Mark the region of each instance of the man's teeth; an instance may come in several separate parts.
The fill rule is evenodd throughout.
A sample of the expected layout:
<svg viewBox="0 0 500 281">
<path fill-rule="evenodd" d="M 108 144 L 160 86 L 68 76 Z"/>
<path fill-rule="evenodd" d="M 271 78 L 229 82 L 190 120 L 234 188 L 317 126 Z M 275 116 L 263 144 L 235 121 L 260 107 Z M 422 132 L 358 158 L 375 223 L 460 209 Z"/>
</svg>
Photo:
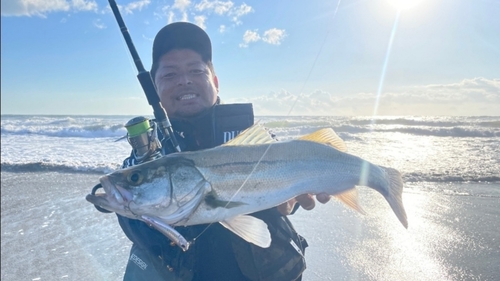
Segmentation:
<svg viewBox="0 0 500 281">
<path fill-rule="evenodd" d="M 178 99 L 181 100 L 183 100 L 192 99 L 196 97 L 196 95 L 194 94 L 187 94 L 182 96 Z"/>
</svg>

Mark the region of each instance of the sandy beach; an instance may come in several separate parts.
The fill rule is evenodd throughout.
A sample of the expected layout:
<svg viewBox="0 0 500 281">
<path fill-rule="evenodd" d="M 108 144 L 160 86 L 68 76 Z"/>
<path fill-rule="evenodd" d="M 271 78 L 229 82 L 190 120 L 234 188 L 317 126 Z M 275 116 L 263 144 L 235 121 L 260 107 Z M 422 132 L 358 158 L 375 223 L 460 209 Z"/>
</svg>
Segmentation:
<svg viewBox="0 0 500 281">
<path fill-rule="evenodd" d="M 48 172 L 34 173 L 1 173 L 1 232 L 1 280 L 121 280 L 128 257 L 130 242 L 121 231 L 114 214 L 101 214 L 84 199 L 98 181 L 99 175 Z"/>
<path fill-rule="evenodd" d="M 361 202 L 368 215 L 361 215 L 347 209 L 337 202 L 320 206 L 309 212 L 300 211 L 291 218 L 300 234 L 306 237 L 310 245 L 306 252 L 308 268 L 303 276 L 305 280 L 500 280 L 500 200 L 500 183 L 487 184 L 475 183 L 475 193 L 439 193 L 424 189 L 406 188 L 403 197 L 409 221 L 409 229 L 402 227 L 381 196 L 365 188 L 361 189 Z M 121 280 L 127 260 L 130 243 L 119 227 L 114 214 L 103 214 L 98 212 L 85 200 L 85 196 L 98 181 L 99 174 L 87 174 L 48 172 L 25 173 L 1 172 L 1 280 Z M 488 190 L 488 195 L 482 195 L 481 189 Z"/>
</svg>

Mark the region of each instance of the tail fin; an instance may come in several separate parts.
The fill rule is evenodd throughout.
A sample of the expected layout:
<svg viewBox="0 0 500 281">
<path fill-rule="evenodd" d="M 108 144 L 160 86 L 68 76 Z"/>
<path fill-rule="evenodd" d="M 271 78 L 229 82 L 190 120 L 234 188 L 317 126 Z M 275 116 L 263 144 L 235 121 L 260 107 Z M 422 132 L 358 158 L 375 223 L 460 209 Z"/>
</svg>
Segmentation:
<svg viewBox="0 0 500 281">
<path fill-rule="evenodd" d="M 404 208 L 402 200 L 403 183 L 400 172 L 395 169 L 386 167 L 381 167 L 387 174 L 387 178 L 389 183 L 388 194 L 386 197 L 386 199 L 398 218 L 405 228 L 408 228 L 407 216 Z"/>
</svg>

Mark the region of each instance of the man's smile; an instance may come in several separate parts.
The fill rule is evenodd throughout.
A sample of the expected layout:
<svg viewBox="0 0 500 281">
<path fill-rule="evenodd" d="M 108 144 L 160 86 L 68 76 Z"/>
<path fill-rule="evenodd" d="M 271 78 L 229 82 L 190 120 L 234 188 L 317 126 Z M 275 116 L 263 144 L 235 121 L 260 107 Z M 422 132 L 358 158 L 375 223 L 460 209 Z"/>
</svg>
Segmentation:
<svg viewBox="0 0 500 281">
<path fill-rule="evenodd" d="M 189 93 L 191 94 L 184 94 L 178 97 L 177 96 L 177 100 L 186 100 L 193 99 L 197 97 L 197 95 L 195 94 Z"/>
</svg>

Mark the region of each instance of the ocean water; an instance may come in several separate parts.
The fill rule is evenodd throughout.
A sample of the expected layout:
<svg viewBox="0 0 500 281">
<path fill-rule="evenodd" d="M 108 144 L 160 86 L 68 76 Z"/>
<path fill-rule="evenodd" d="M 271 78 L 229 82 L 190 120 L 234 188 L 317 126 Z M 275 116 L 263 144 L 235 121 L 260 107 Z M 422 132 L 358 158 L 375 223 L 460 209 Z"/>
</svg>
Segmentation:
<svg viewBox="0 0 500 281">
<path fill-rule="evenodd" d="M 381 195 L 367 188 L 360 188 L 360 202 L 366 212 L 363 216 L 336 202 L 319 206 L 310 211 L 299 211 L 290 217 L 299 233 L 308 239 L 309 246 L 306 250 L 307 269 L 302 280 L 500 280 L 500 160 L 500 117 L 324 117 L 264 117 L 255 117 L 282 140 L 292 139 L 325 127 L 332 127 L 346 143 L 350 152 L 376 164 L 393 167 L 402 172 L 404 182 L 403 201 L 408 215 L 409 229 L 402 227 Z M 98 213 L 84 198 L 98 181 L 99 176 L 117 169 L 130 152 L 130 147 L 126 140 L 115 141 L 127 134 L 122 125 L 135 116 L 19 116 L 1 115 L 1 177 L 2 280 L 121 280 L 127 261 L 130 243 L 119 227 L 115 215 Z"/>
<path fill-rule="evenodd" d="M 333 128 L 346 143 L 350 152 L 376 164 L 393 167 L 401 171 L 406 182 L 500 182 L 500 117 L 379 117 L 374 119 L 369 117 L 256 117 L 256 119 L 274 132 L 280 140 L 292 139 L 325 127 Z M 1 159 L 2 169 L 9 171 L 68 171 L 86 173 L 108 173 L 118 168 L 123 160 L 131 152 L 127 140 L 115 141 L 125 135 L 126 131 L 123 125 L 134 116 L 23 116 L 1 115 Z"/>
</svg>

